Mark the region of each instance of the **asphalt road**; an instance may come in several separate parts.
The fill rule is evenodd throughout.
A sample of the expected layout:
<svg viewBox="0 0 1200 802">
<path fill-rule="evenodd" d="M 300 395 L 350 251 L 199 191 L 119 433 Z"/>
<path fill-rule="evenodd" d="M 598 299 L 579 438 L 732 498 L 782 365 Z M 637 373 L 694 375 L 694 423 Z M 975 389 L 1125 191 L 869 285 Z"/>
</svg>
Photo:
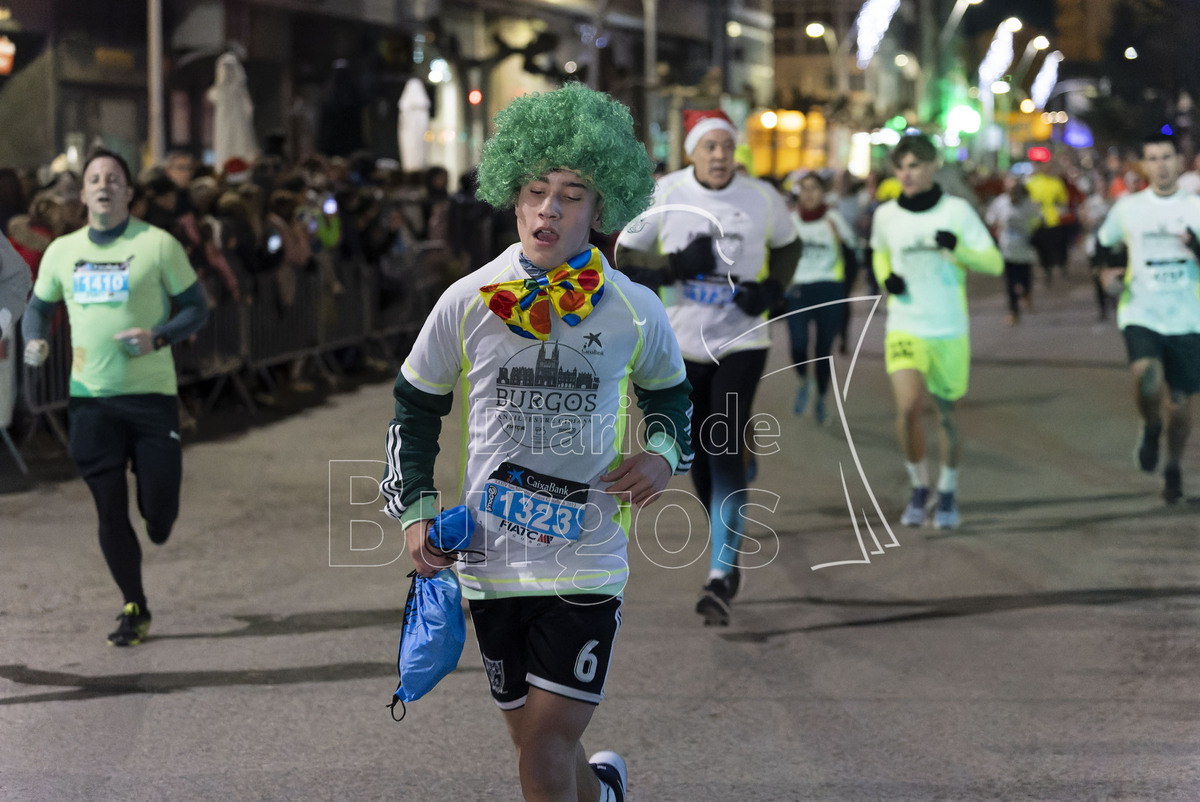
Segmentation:
<svg viewBox="0 0 1200 802">
<path fill-rule="evenodd" d="M 633 574 L 606 697 L 588 730 L 585 747 L 618 749 L 630 762 L 632 802 L 823 800 L 1200 800 L 1200 504 L 1163 505 L 1159 478 L 1135 471 L 1131 457 L 1137 429 L 1119 332 L 1097 320 L 1078 267 L 1072 281 L 1039 293 L 1038 310 L 1015 328 L 1006 327 L 997 280 L 972 281 L 974 374 L 959 415 L 966 446 L 959 483 L 964 526 L 950 534 L 895 526 L 907 493 L 881 357 L 882 315 L 870 322 L 856 360 L 839 355 L 835 369 L 846 392 L 840 410 L 823 428 L 791 414 L 796 381 L 787 369 L 782 325 L 755 408 L 764 424 L 751 534 L 758 545 L 729 628 L 705 629 L 692 609 L 706 570 L 704 525 L 686 479 L 674 480 L 672 499 L 639 519 L 631 555 Z M 95 543 L 93 507 L 80 480 L 46 481 L 0 500 L 0 800 L 519 800 L 514 759 L 470 636 L 459 668 L 396 724 L 385 707 L 395 685 L 395 649 L 407 584 L 397 528 L 371 511 L 377 463 L 391 409 L 389 382 L 368 384 L 277 422 L 186 447 L 183 512 L 170 542 L 146 547 L 146 586 L 155 618 L 150 640 L 138 648 L 114 649 L 103 641 L 121 604 Z M 457 418 L 448 419 L 438 481 L 454 488 Z M 1185 491 L 1200 492 L 1200 445 L 1184 464 Z M 856 331 L 870 304 L 857 302 Z"/>
</svg>

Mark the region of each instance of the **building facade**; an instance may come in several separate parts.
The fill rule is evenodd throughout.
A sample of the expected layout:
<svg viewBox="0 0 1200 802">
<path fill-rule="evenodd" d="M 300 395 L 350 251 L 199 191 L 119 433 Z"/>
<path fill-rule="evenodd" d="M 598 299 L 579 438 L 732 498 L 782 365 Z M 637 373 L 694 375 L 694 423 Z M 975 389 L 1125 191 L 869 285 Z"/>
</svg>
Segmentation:
<svg viewBox="0 0 1200 802">
<path fill-rule="evenodd" d="M 578 80 L 608 92 L 629 105 L 654 156 L 667 162 L 679 158 L 679 110 L 688 105 L 718 105 L 745 110 L 767 102 L 775 90 L 770 0 L 199 0 L 150 0 L 162 4 L 162 150 L 183 149 L 211 159 L 213 110 L 206 98 L 219 56 L 232 51 L 243 64 L 254 109 L 253 123 L 260 143 L 294 161 L 312 152 L 338 156 L 361 151 L 399 160 L 399 97 L 411 78 L 422 84 L 430 101 L 426 160 L 459 174 L 474 165 L 494 114 L 516 96 Z M 6 18 L 0 8 L 0 31 L 18 46 L 11 76 L 0 75 L 0 112 L 30 121 L 37 131 L 0 145 L 0 163 L 30 169 L 57 159 L 77 167 L 87 149 L 102 143 L 137 163 L 153 162 L 148 67 L 155 57 L 148 44 L 147 0 L 80 3 L 70 0 L 11 0 Z M 655 33 L 648 48 L 646 30 Z"/>
</svg>

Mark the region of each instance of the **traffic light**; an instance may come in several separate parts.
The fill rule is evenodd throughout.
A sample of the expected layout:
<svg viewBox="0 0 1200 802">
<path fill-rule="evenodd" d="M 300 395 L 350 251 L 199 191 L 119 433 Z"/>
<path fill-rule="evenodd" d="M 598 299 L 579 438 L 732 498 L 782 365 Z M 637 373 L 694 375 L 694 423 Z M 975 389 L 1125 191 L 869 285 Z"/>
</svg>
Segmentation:
<svg viewBox="0 0 1200 802">
<path fill-rule="evenodd" d="M 481 105 L 483 97 L 481 90 L 477 89 L 473 89 L 468 92 L 467 99 L 469 104 L 474 106 Z"/>
</svg>

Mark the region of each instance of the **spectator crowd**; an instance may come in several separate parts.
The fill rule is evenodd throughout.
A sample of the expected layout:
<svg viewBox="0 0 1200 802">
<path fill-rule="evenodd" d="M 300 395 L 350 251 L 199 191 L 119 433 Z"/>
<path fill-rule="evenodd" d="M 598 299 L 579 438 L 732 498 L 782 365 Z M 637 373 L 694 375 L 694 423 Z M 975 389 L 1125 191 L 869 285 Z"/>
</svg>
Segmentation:
<svg viewBox="0 0 1200 802">
<path fill-rule="evenodd" d="M 511 214 L 500 214 L 475 197 L 474 172 L 464 175 L 453 192 L 445 168 L 433 167 L 421 173 L 404 173 L 395 161 L 362 154 L 348 158 L 314 156 L 294 165 L 271 155 L 249 161 L 234 156 L 217 168 L 199 163 L 192 154 L 178 150 L 137 176 L 131 214 L 171 233 L 183 247 L 204 288 L 213 316 L 209 328 L 231 329 L 207 334 L 227 344 L 238 336 L 239 318 L 253 312 L 255 330 L 292 327 L 297 316 L 316 315 L 329 324 L 341 311 L 343 327 L 363 323 L 344 318 L 364 316 L 346 294 L 361 293 L 359 276 L 369 275 L 374 322 L 397 332 L 415 331 L 436 297 L 453 281 L 517 238 Z M 36 280 L 43 253 L 53 240 L 88 224 L 79 175 L 70 170 L 38 175 L 0 167 L 0 228 L 25 260 Z M 313 389 L 312 360 L 294 358 L 258 371 L 251 384 L 257 402 L 271 404 L 281 383 L 300 393 Z M 357 362 L 380 368 L 395 360 L 402 335 L 374 355 L 361 348 L 347 348 L 334 355 L 346 368 Z M 317 286 L 316 304 L 303 303 L 305 287 Z M 222 365 L 207 364 L 201 372 L 206 379 L 222 372 Z M 65 317 L 57 313 L 54 328 L 66 342 Z M 185 354 L 178 361 L 183 384 L 190 366 Z M 332 375 L 317 363 L 321 378 Z M 227 370 L 241 366 L 226 359 Z"/>
<path fill-rule="evenodd" d="M 170 232 L 183 245 L 214 310 L 267 304 L 268 326 L 298 314 L 336 315 L 337 300 L 353 286 L 348 271 L 369 270 L 381 323 L 414 331 L 435 299 L 454 280 L 478 267 L 517 239 L 514 217 L 477 199 L 475 170 L 464 174 L 452 189 L 450 172 L 438 165 L 418 173 L 402 171 L 398 163 L 363 152 L 349 157 L 312 156 L 295 165 L 268 154 L 249 161 L 235 156 L 216 166 L 201 164 L 190 152 L 176 151 L 138 176 L 131 214 Z M 950 163 L 938 173 L 939 184 L 971 201 L 1005 251 L 1010 325 L 1033 307 L 1033 269 L 1038 264 L 1047 285 L 1065 268 L 1070 249 L 1090 247 L 1090 236 L 1116 199 L 1146 186 L 1135 157 L 1113 150 L 1104 156 L 1066 149 L 1003 172 Z M 35 279 L 45 247 L 56 237 L 87 225 L 79 175 L 69 170 L 37 174 L 0 167 L 0 228 L 28 263 Z M 803 175 L 818 173 L 825 188 L 825 205 L 837 212 L 853 232 L 843 278 L 846 294 L 880 292 L 870 266 L 869 236 L 874 209 L 898 193 L 895 178 L 881 171 L 859 178 L 846 171 L 799 171 L 775 183 L 794 211 Z M 303 360 L 291 359 L 283 369 L 263 373 L 254 397 L 267 404 L 280 382 L 302 392 L 313 388 Z M 320 298 L 313 308 L 295 309 L 301 282 L 314 282 Z M 1096 282 L 1097 314 L 1103 320 L 1111 313 L 1114 301 Z M 1181 186 L 1200 188 L 1200 174 L 1193 169 L 1180 179 Z M 837 345 L 844 350 L 851 309 L 847 304 Z M 593 242 L 612 257 L 613 238 L 596 235 Z M 365 351 L 351 349 L 342 359 L 372 361 Z M 235 318 L 215 315 L 213 326 Z"/>
</svg>

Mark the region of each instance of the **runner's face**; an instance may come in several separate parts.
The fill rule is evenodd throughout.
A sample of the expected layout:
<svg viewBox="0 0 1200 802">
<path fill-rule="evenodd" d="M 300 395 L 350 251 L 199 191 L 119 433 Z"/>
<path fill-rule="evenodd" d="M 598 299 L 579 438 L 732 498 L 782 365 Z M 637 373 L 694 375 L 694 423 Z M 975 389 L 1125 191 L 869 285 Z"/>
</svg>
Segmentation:
<svg viewBox="0 0 1200 802">
<path fill-rule="evenodd" d="M 900 182 L 903 194 L 909 198 L 932 189 L 936 167 L 936 163 L 932 161 L 924 162 L 917 159 L 915 155 L 908 153 L 903 156 L 896 168 L 896 178 Z"/>
<path fill-rule="evenodd" d="M 732 181 L 735 169 L 734 155 L 736 146 L 733 136 L 726 129 L 716 129 L 703 135 L 697 144 L 691 156 L 694 162 L 696 178 L 701 184 L 712 189 L 722 189 Z"/>
<path fill-rule="evenodd" d="M 88 210 L 90 223 L 94 228 L 107 229 L 119 224 L 129 215 L 129 207 L 133 194 L 133 189 L 126 180 L 124 172 L 117 161 L 108 157 L 101 157 L 94 160 L 88 165 L 83 177 L 83 188 L 81 192 L 81 198 Z"/>
<path fill-rule="evenodd" d="M 590 230 L 599 225 L 600 212 L 597 193 L 586 186 L 578 175 L 569 171 L 560 170 L 551 172 L 522 186 L 519 192 L 516 204 L 517 225 L 523 252 L 536 265 L 547 270 L 557 267 L 589 247 Z"/>
<path fill-rule="evenodd" d="M 1176 188 L 1176 183 L 1182 169 L 1182 158 L 1176 151 L 1174 145 L 1169 142 L 1155 142 L 1143 144 L 1142 166 L 1148 178 L 1151 187 L 1157 194 L 1166 195 L 1173 194 Z"/>
<path fill-rule="evenodd" d="M 818 208 L 822 203 L 824 199 L 824 193 L 819 181 L 806 179 L 801 181 L 798 202 L 800 207 L 805 210 L 812 210 Z"/>
</svg>

